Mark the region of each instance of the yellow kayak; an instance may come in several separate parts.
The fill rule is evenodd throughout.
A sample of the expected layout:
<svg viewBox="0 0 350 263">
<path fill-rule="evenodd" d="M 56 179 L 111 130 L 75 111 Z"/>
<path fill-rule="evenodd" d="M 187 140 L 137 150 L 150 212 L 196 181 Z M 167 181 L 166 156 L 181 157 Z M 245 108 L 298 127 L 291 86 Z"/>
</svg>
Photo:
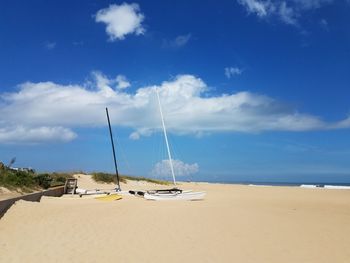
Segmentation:
<svg viewBox="0 0 350 263">
<path fill-rule="evenodd" d="M 122 199 L 122 196 L 117 194 L 111 194 L 109 195 L 97 197 L 95 197 L 95 199 L 103 201 L 111 201 L 118 200 Z"/>
</svg>

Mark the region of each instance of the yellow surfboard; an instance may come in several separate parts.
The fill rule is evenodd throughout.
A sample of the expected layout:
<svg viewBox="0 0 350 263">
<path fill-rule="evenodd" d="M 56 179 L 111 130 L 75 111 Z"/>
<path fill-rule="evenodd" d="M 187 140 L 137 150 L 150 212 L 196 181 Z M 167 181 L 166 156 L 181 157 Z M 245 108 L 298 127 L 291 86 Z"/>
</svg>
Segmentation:
<svg viewBox="0 0 350 263">
<path fill-rule="evenodd" d="M 111 201 L 118 200 L 122 199 L 122 196 L 117 194 L 112 194 L 108 195 L 99 197 L 95 197 L 95 199 L 103 201 Z"/>
</svg>

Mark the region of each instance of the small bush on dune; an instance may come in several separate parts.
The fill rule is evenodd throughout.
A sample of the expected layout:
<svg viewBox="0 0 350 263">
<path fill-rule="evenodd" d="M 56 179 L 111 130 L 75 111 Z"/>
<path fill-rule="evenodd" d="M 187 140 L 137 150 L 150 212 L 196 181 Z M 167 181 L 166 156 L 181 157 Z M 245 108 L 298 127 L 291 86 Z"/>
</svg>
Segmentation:
<svg viewBox="0 0 350 263">
<path fill-rule="evenodd" d="M 127 183 L 127 180 L 136 181 L 145 181 L 151 183 L 162 185 L 167 185 L 171 184 L 167 181 L 164 181 L 160 180 L 152 179 L 144 177 L 129 176 L 125 175 L 120 175 L 119 177 L 119 181 L 122 183 Z M 116 183 L 116 175 L 107 173 L 97 172 L 99 173 L 94 173 L 93 172 L 92 177 L 96 182 L 111 183 Z"/>
<path fill-rule="evenodd" d="M 30 192 L 34 190 L 45 189 L 51 187 L 64 185 L 64 184 L 68 178 L 73 178 L 73 173 L 47 173 L 37 174 L 33 171 L 14 170 L 4 166 L 0 168 L 0 185 L 10 189 L 20 189 L 25 192 Z M 151 183 L 163 185 L 169 185 L 169 182 L 160 180 L 152 179 L 144 177 L 136 177 L 132 176 L 120 175 L 119 178 L 121 183 L 127 183 L 127 180 L 138 181 L 145 181 Z M 109 183 L 117 183 L 116 175 L 107 173 L 100 172 L 92 173 L 92 177 L 96 182 Z"/>
<path fill-rule="evenodd" d="M 98 173 L 94 173 L 93 172 L 92 177 L 96 182 L 111 183 L 116 183 L 116 176 L 111 174 L 99 172 Z"/>
<path fill-rule="evenodd" d="M 50 184 L 51 187 L 57 186 L 64 185 L 67 179 L 73 178 L 73 173 L 59 173 L 56 172 L 49 174 L 52 179 L 51 183 Z"/>
<path fill-rule="evenodd" d="M 65 185 L 64 184 L 67 178 L 73 178 L 72 174 L 66 173 L 49 173 L 37 174 L 33 171 L 29 170 L 28 171 L 24 170 L 16 170 L 6 167 L 0 167 L 0 185 L 10 189 L 19 189 L 25 192 L 30 192 L 34 190 L 44 189 L 48 189 L 50 187 Z"/>
<path fill-rule="evenodd" d="M 0 172 L 0 185 L 4 186 L 11 189 L 15 188 L 19 188 L 25 190 L 27 190 L 37 188 L 37 183 L 34 177 L 34 173 L 25 171 L 18 171 L 7 169 L 2 169 Z"/>
<path fill-rule="evenodd" d="M 127 181 L 125 180 L 139 181 L 143 181 L 156 184 L 163 185 L 167 185 L 171 184 L 167 181 L 154 179 L 144 177 L 134 176 L 122 176 L 121 178 L 121 182 L 123 179 L 125 183 Z"/>
<path fill-rule="evenodd" d="M 35 180 L 37 184 L 41 187 L 45 189 L 48 189 L 51 185 L 52 180 L 53 182 L 53 178 L 51 178 L 49 174 L 45 173 L 47 174 L 40 174 L 34 177 Z"/>
</svg>

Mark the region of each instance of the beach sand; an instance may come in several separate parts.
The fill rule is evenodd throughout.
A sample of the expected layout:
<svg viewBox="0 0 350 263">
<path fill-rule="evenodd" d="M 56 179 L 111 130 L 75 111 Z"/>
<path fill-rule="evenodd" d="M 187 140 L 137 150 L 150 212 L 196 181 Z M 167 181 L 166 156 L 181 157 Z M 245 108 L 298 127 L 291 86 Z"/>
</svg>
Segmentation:
<svg viewBox="0 0 350 263">
<path fill-rule="evenodd" d="M 19 191 L 10 190 L 4 187 L 0 187 L 0 201 L 3 200 L 4 200 L 17 197 L 27 193 L 25 193 L 20 191 L 20 189 L 17 190 Z"/>
<path fill-rule="evenodd" d="M 203 190 L 208 193 L 204 201 L 149 201 L 133 196 L 124 196 L 122 200 L 109 202 L 100 201 L 90 198 L 74 198 L 66 196 L 60 198 L 44 197 L 40 203 L 34 202 L 18 201 L 0 220 L 0 262 L 183 262 L 350 262 L 350 190 L 306 189 L 294 187 L 261 187 L 200 183 L 183 183 L 180 187 L 184 189 Z M 112 188 L 112 185 L 96 185 L 88 176 L 80 175 L 78 183 L 79 187 L 101 188 Z M 135 182 L 122 186 L 123 190 L 134 189 L 154 188 L 154 186 L 141 182 Z"/>
</svg>

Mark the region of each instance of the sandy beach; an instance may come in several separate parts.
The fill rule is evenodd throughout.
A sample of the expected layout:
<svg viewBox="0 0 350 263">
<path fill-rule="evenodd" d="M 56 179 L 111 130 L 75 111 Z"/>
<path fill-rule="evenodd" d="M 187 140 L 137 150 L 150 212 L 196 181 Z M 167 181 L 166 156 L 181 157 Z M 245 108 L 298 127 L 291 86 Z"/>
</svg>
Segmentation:
<svg viewBox="0 0 350 263">
<path fill-rule="evenodd" d="M 4 187 L 0 187 L 0 202 L 1 200 L 5 200 L 7 199 L 16 197 L 20 196 L 22 196 L 20 195 L 24 193 L 13 191 L 11 191 Z"/>
<path fill-rule="evenodd" d="M 204 201 L 149 201 L 133 196 L 124 196 L 122 200 L 105 202 L 90 198 L 80 198 L 65 196 L 59 198 L 43 197 L 40 203 L 20 201 L 10 208 L 0 221 L 0 262 L 169 262 L 350 262 L 350 190 L 306 189 L 294 187 L 262 187 L 199 183 L 182 183 L 180 188 L 206 191 L 207 195 Z M 95 184 L 88 176 L 80 175 L 79 186 L 83 188 L 111 188 L 111 185 Z M 151 184 L 133 182 L 122 186 L 123 190 L 154 188 Z"/>
</svg>

